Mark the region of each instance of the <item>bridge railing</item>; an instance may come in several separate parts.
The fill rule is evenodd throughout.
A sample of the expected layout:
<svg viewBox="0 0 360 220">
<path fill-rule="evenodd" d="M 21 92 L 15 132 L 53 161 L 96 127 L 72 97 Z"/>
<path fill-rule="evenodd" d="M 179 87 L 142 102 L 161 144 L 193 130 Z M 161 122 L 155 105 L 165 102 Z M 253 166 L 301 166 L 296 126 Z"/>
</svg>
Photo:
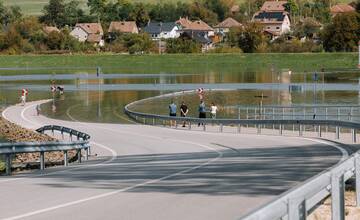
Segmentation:
<svg viewBox="0 0 360 220">
<path fill-rule="evenodd" d="M 56 131 L 60 132 L 63 138 L 65 134 L 69 135 L 70 141 L 65 141 L 57 142 L 59 141 L 43 142 L 34 142 L 12 143 L 0 143 L 0 155 L 5 155 L 6 173 L 7 175 L 11 175 L 12 163 L 12 157 L 17 154 L 24 153 L 40 153 L 40 169 L 43 170 L 45 169 L 45 152 L 50 152 L 59 151 L 64 153 L 64 165 L 68 166 L 69 162 L 68 151 L 73 150 L 77 150 L 77 158 L 79 163 L 81 163 L 82 151 L 83 149 L 85 152 L 85 160 L 87 160 L 90 153 L 90 145 L 89 143 L 90 135 L 82 132 L 77 131 L 73 129 L 65 127 L 53 125 L 48 125 L 35 130 L 40 133 L 45 133 L 46 131 L 50 131 L 54 134 L 55 130 Z M 78 139 L 76 141 L 72 141 L 72 137 L 76 137 Z"/>
<path fill-rule="evenodd" d="M 283 219 L 296 220 L 305 219 L 308 214 L 316 208 L 319 203 L 329 195 L 332 197 L 332 219 L 337 220 L 342 220 L 345 216 L 344 194 L 346 181 L 355 175 L 356 187 L 356 198 L 357 206 L 360 206 L 360 153 L 356 153 L 336 166 L 312 178 L 293 190 L 287 192 L 269 203 L 243 218 L 243 220 L 262 220 Z M 322 137 L 324 128 L 332 127 L 335 134 L 335 139 L 340 139 L 340 133 L 341 129 L 350 131 L 352 135 L 352 142 L 356 142 L 357 132 L 360 128 L 360 123 L 348 121 L 308 119 L 290 120 L 281 119 L 277 120 L 267 119 L 210 119 L 188 118 L 164 116 L 137 112 L 131 110 L 126 105 L 125 112 L 128 116 L 141 123 L 153 125 L 157 125 L 159 121 L 163 125 L 176 123 L 172 127 L 176 127 L 186 121 L 188 129 L 192 129 L 193 124 L 201 125 L 204 131 L 210 126 L 218 125 L 219 132 L 223 132 L 224 126 L 238 127 L 237 131 L 240 132 L 242 127 L 252 126 L 256 129 L 258 134 L 261 134 L 263 128 L 270 127 L 277 129 L 279 135 L 283 135 L 284 129 L 296 129 L 299 136 L 303 136 L 306 126 L 312 127 L 316 130 L 318 137 Z"/>
</svg>

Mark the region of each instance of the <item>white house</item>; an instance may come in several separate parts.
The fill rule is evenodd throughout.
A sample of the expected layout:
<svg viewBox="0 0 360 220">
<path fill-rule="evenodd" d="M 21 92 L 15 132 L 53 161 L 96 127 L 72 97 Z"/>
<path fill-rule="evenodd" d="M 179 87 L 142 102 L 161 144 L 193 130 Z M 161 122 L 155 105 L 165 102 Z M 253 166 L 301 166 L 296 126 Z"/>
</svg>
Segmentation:
<svg viewBox="0 0 360 220">
<path fill-rule="evenodd" d="M 178 25 L 174 22 L 149 22 L 148 24 L 143 30 L 150 35 L 153 40 L 165 39 L 174 38 L 178 38 L 180 35 L 178 31 L 179 31 L 179 29 Z"/>
<path fill-rule="evenodd" d="M 100 47 L 104 46 L 104 42 L 103 38 L 104 34 L 102 27 L 100 23 L 77 23 L 75 27 L 70 33 L 70 35 L 77 39 L 81 42 L 85 42 L 94 43 L 95 46 L 100 46 Z"/>
<path fill-rule="evenodd" d="M 260 10 L 254 14 L 252 21 L 260 23 L 263 27 L 264 32 L 271 35 L 273 39 L 274 39 L 281 35 L 290 31 L 291 22 L 289 17 L 289 13 L 285 10 L 285 6 L 287 3 L 287 1 L 265 1 Z"/>
</svg>

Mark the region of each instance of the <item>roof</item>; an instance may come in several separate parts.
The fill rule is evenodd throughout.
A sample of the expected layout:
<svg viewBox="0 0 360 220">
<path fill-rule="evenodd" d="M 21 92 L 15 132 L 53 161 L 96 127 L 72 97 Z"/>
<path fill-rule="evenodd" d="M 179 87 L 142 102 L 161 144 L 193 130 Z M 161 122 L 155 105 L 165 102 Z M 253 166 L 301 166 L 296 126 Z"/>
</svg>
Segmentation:
<svg viewBox="0 0 360 220">
<path fill-rule="evenodd" d="M 174 22 L 150 22 L 144 29 L 145 32 L 152 34 L 160 34 L 162 32 L 169 32 L 173 30 L 178 25 Z"/>
<path fill-rule="evenodd" d="M 79 27 L 85 31 L 86 33 L 91 34 L 103 34 L 103 30 L 101 24 L 99 23 L 77 23 L 75 27 Z"/>
<path fill-rule="evenodd" d="M 235 13 L 240 11 L 240 9 L 239 5 L 233 5 L 230 10 L 232 13 Z"/>
<path fill-rule="evenodd" d="M 260 10 L 263 11 L 268 11 L 266 12 L 271 11 L 285 11 L 285 7 L 283 6 L 288 2 L 286 1 L 265 1 Z"/>
<path fill-rule="evenodd" d="M 284 21 L 285 17 L 287 14 L 288 13 L 280 12 L 258 12 L 254 15 L 253 19 L 257 21 L 264 22 L 268 22 L 273 23 L 280 22 Z"/>
<path fill-rule="evenodd" d="M 46 34 L 49 34 L 54 31 L 59 33 L 60 31 L 57 27 L 51 26 L 45 26 L 44 25 L 43 30 Z"/>
<path fill-rule="evenodd" d="M 87 39 L 87 41 L 93 43 L 91 42 L 98 43 L 102 40 L 102 36 L 99 34 L 90 34 Z"/>
<path fill-rule="evenodd" d="M 186 18 L 181 18 L 175 22 L 183 27 L 183 30 L 202 31 L 213 31 L 213 28 L 212 28 L 206 23 L 201 20 L 191 21 Z"/>
<path fill-rule="evenodd" d="M 131 33 L 135 31 L 133 30 L 137 30 L 137 26 L 135 21 L 120 21 L 118 22 L 114 21 L 110 23 L 110 28 L 109 26 L 108 32 L 114 32 L 127 33 Z"/>
<path fill-rule="evenodd" d="M 227 28 L 240 27 L 243 25 L 234 19 L 230 17 L 226 19 L 222 22 L 215 26 L 215 28 Z"/>
<path fill-rule="evenodd" d="M 338 4 L 333 6 L 332 6 L 330 10 L 331 12 L 331 13 L 335 14 L 340 13 L 346 13 L 355 11 L 355 7 L 354 9 L 351 5 L 345 4 Z"/>
</svg>

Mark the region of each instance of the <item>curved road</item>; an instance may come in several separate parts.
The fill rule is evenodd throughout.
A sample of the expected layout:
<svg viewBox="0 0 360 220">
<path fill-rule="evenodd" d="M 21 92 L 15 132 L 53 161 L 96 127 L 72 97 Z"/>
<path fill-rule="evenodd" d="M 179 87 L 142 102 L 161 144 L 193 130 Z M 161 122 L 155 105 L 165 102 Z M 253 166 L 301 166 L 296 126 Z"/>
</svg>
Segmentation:
<svg viewBox="0 0 360 220">
<path fill-rule="evenodd" d="M 3 117 L 26 128 L 34 129 L 47 124 L 55 124 L 70 127 L 91 134 L 92 153 L 98 154 L 82 165 L 74 165 L 66 168 L 62 167 L 49 168 L 44 171 L 35 171 L 10 177 L 0 177 L 0 219 L 207 219 L 236 219 L 309 178 L 337 163 L 346 155 L 339 147 L 329 142 L 293 137 L 284 137 L 202 132 L 198 131 L 177 130 L 139 125 L 100 124 L 62 121 L 47 118 L 43 116 L 36 116 L 35 107 L 40 101 L 21 106 L 12 106 L 3 111 Z"/>
</svg>

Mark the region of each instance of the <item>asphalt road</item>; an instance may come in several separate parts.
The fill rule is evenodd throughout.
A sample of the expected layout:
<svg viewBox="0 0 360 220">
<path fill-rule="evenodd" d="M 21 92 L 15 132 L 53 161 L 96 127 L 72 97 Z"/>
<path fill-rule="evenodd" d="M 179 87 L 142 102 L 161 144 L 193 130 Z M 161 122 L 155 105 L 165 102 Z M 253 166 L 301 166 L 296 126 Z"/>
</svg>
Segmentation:
<svg viewBox="0 0 360 220">
<path fill-rule="evenodd" d="M 292 137 L 284 137 L 238 134 L 217 133 L 171 129 L 137 125 L 101 124 L 61 121 L 35 115 L 35 106 L 40 102 L 32 102 L 24 106 L 14 106 L 7 108 L 2 115 L 9 120 L 26 128 L 35 129 L 47 124 L 55 124 L 69 127 L 91 134 L 92 153 L 98 155 L 82 165 L 75 164 L 67 168 L 62 167 L 50 168 L 43 171 L 35 171 L 10 177 L 0 177 L 0 219 L 155 219 L 215 219 L 237 219 L 307 179 L 337 163 L 346 156 L 336 144 L 321 140 Z"/>
</svg>

